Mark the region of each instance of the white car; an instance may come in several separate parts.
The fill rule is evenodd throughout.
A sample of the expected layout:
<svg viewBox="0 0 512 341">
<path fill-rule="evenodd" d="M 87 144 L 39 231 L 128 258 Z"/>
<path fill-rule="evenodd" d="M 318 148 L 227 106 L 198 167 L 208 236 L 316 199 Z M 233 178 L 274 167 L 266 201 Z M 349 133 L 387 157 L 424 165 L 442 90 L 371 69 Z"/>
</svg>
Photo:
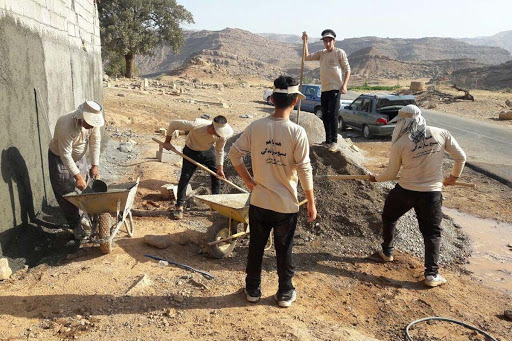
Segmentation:
<svg viewBox="0 0 512 341">
<path fill-rule="evenodd" d="M 271 94 L 272 96 L 273 90 L 271 89 L 267 89 L 269 90 L 265 90 L 263 96 L 263 100 L 267 102 L 267 104 L 272 105 L 273 105 L 273 103 L 271 99 Z"/>
</svg>

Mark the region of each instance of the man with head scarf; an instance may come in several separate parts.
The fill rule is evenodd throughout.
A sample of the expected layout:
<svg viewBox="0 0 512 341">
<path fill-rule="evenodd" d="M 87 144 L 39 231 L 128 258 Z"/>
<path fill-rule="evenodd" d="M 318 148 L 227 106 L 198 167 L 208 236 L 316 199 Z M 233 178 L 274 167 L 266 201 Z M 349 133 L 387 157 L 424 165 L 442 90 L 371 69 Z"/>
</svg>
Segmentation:
<svg viewBox="0 0 512 341">
<path fill-rule="evenodd" d="M 84 177 L 87 172 L 86 151 L 90 146 L 91 167 L 89 171 L 90 177 L 94 179 L 99 178 L 99 165 L 101 137 L 100 130 L 104 123 L 101 105 L 93 101 L 85 101 L 74 111 L 60 117 L 57 121 L 53 137 L 49 144 L 48 159 L 50 180 L 57 201 L 64 213 L 66 219 L 76 238 L 80 239 L 84 237 L 84 230 L 80 227 L 81 216 L 78 208 L 62 197 L 63 195 L 74 191 L 75 187 L 83 191 L 87 185 Z"/>
<path fill-rule="evenodd" d="M 441 240 L 442 202 L 442 186 L 453 185 L 462 172 L 467 157 L 456 141 L 447 130 L 428 126 L 417 105 L 408 105 L 399 110 L 398 115 L 389 122 L 397 122 L 392 135 L 392 143 L 388 167 L 384 172 L 378 175 L 370 175 L 371 182 L 393 181 L 402 167 L 401 175 L 397 185 L 390 192 L 386 199 L 382 215 L 383 227 L 383 239 L 382 248 L 376 256 L 381 260 L 387 262 L 393 261 L 394 241 L 396 224 L 399 218 L 412 208 L 415 210 L 420 230 L 423 236 L 425 248 L 425 285 L 432 287 L 438 286 L 446 283 L 446 279 L 439 274 L 439 268 L 438 264 Z M 443 179 L 442 165 L 445 152 L 449 152 L 454 162 L 449 178 Z"/>
</svg>

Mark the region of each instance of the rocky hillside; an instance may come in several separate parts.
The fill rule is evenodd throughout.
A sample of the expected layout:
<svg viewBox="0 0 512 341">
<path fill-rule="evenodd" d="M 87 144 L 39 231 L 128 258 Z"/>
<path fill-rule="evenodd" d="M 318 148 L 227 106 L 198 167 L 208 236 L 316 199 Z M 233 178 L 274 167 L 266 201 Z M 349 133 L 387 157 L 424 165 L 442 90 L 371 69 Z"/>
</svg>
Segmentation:
<svg viewBox="0 0 512 341">
<path fill-rule="evenodd" d="M 460 86 L 471 88 L 488 89 L 494 90 L 495 89 L 503 89 L 507 88 L 512 89 L 512 61 L 508 61 L 508 62 L 497 65 L 475 68 L 471 68 L 454 71 L 449 78 L 455 83 Z"/>
<path fill-rule="evenodd" d="M 512 30 L 506 31 L 498 33 L 492 36 L 472 38 L 466 38 L 458 39 L 464 42 L 474 45 L 487 46 L 491 46 L 500 47 L 512 52 Z"/>
</svg>

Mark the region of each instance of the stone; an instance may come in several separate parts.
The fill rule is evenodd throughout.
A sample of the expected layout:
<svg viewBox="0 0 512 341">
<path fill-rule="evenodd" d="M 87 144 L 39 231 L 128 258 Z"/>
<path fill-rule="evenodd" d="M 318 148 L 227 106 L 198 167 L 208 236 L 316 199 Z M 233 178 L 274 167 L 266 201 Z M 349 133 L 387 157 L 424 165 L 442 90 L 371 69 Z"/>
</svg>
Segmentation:
<svg viewBox="0 0 512 341">
<path fill-rule="evenodd" d="M 511 101 L 507 99 L 505 102 L 505 103 L 507 106 L 512 108 L 512 102 Z"/>
<path fill-rule="evenodd" d="M 505 318 L 509 320 L 510 321 L 512 321 L 512 310 L 505 310 L 504 313 Z"/>
<path fill-rule="evenodd" d="M 9 279 L 12 274 L 12 271 L 10 267 L 9 266 L 8 261 L 6 258 L 2 258 L 1 260 L 0 258 L 0 280 L 5 280 Z"/>
<path fill-rule="evenodd" d="M 177 196 L 177 185 L 173 184 L 166 184 L 160 187 L 160 192 L 163 198 L 167 200 L 174 201 L 176 200 Z"/>
<path fill-rule="evenodd" d="M 499 119 L 502 120 L 512 120 L 512 111 L 510 111 L 508 112 L 500 113 L 499 115 Z"/>
<path fill-rule="evenodd" d="M 122 97 L 126 97 L 126 95 L 122 93 L 118 93 L 117 96 Z"/>
<path fill-rule="evenodd" d="M 132 151 L 133 147 L 133 145 L 129 142 L 121 142 L 119 145 L 118 150 L 125 153 L 130 153 Z"/>
<path fill-rule="evenodd" d="M 143 289 L 148 287 L 152 285 L 152 281 L 150 279 L 148 275 L 144 274 L 145 275 L 140 276 L 136 282 L 127 290 L 126 295 L 129 296 L 133 294 L 140 293 L 144 291 Z"/>
<path fill-rule="evenodd" d="M 419 81 L 411 81 L 410 88 L 410 90 L 415 91 L 421 91 L 425 90 L 425 82 Z"/>
<path fill-rule="evenodd" d="M 148 245 L 161 249 L 165 249 L 171 245 L 171 238 L 167 235 L 145 235 L 144 238 L 144 242 Z"/>
</svg>

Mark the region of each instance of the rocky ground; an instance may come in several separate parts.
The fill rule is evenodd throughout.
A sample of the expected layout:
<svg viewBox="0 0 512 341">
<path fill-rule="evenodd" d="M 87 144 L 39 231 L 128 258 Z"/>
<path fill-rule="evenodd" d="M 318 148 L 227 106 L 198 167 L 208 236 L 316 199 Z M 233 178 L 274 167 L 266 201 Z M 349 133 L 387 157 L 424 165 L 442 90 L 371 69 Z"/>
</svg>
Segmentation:
<svg viewBox="0 0 512 341">
<path fill-rule="evenodd" d="M 157 340 L 161 339 L 320 340 L 398 340 L 404 338 L 404 327 L 414 320 L 429 316 L 443 316 L 461 320 L 485 330 L 501 341 L 512 339 L 511 324 L 503 314 L 512 304 L 510 295 L 480 283 L 462 266 L 470 243 L 449 219 L 445 219 L 445 248 L 442 272 L 450 280 L 446 286 L 433 289 L 424 288 L 420 240 L 411 217 L 402 222 L 399 251 L 395 262 L 387 264 L 374 263 L 365 257 L 378 246 L 378 216 L 387 188 L 361 181 L 316 183 L 320 217 L 316 225 L 300 223 L 295 241 L 297 302 L 289 309 L 279 309 L 271 299 L 277 288 L 274 251 L 267 252 L 264 261 L 262 302 L 247 304 L 242 293 L 248 239 L 242 239 L 228 258 L 214 260 L 206 253 L 205 232 L 211 224 L 209 210 L 191 201 L 182 221 L 170 220 L 168 211 L 172 204 L 161 197 L 159 187 L 167 183 L 176 183 L 181 161 L 168 153 L 163 164 L 154 159 L 157 146 L 150 137 L 161 137 L 157 132 L 175 118 L 192 119 L 200 116 L 224 114 L 238 133 L 252 120 L 268 115 L 273 109 L 263 102 L 262 93 L 271 84 L 257 79 L 203 78 L 192 70 L 181 76 L 152 81 L 146 87 L 142 81 L 113 80 L 105 88 L 106 131 L 112 138 L 105 146 L 101 170 L 111 182 L 130 182 L 140 176 L 141 180 L 134 208 L 141 211 L 164 211 L 163 217 L 135 217 L 135 237 L 129 238 L 123 230 L 117 235 L 114 252 L 103 256 L 96 245 L 82 244 L 79 250 L 52 266 L 44 264 L 17 272 L 8 280 L 0 283 L 0 339 L 102 339 Z M 448 188 L 445 192 L 445 205 L 471 214 L 512 223 L 512 214 L 507 204 L 512 193 L 512 189 L 466 169 L 463 181 L 478 182 L 478 189 Z M 485 340 L 474 332 L 441 322 L 417 325 L 411 333 L 415 340 Z M 321 146 L 312 146 L 312 158 L 317 174 L 330 173 L 361 174 L 359 163 L 348 160 L 341 154 L 330 155 Z M 367 153 L 363 166 L 376 173 L 387 160 L 389 140 L 362 142 L 354 131 L 343 134 Z M 216 279 L 209 280 L 199 274 L 147 258 L 148 253 L 212 273 Z M 169 240 L 170 247 L 157 249 L 144 243 L 146 234 Z M 192 183 L 194 189 L 200 188 L 205 177 L 198 172 Z"/>
</svg>

